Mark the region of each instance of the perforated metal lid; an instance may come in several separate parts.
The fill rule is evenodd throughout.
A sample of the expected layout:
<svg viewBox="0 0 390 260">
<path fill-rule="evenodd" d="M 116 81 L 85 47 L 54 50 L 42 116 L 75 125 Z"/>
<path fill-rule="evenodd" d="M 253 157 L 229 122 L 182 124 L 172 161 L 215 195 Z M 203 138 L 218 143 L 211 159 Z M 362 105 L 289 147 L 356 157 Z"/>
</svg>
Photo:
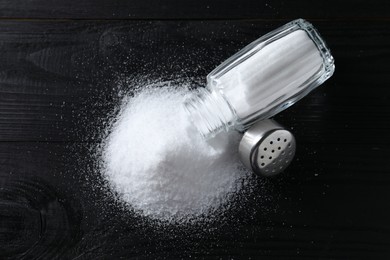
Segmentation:
<svg viewBox="0 0 390 260">
<path fill-rule="evenodd" d="M 239 146 L 239 152 L 240 158 L 246 167 L 252 170 L 256 173 L 267 176 L 275 175 L 285 170 L 292 160 L 295 154 L 296 146 L 296 142 L 294 137 L 291 132 L 283 128 L 283 127 L 273 120 L 268 119 L 257 123 L 245 132 Z"/>
</svg>

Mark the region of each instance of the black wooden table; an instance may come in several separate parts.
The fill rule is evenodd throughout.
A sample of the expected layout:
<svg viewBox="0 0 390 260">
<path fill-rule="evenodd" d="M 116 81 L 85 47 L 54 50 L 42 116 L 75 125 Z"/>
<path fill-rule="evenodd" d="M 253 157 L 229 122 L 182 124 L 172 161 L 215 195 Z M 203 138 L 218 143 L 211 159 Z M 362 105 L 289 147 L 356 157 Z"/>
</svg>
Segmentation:
<svg viewBox="0 0 390 260">
<path fill-rule="evenodd" d="M 155 1 L 51 0 L 1 0 L 0 8 L 0 259 L 92 259 L 219 258 L 226 259 L 289 258 L 390 259 L 390 5 L 388 1 L 293 1 L 185 1 L 171 0 Z M 216 224 L 194 225 L 188 227 L 158 226 L 124 210 L 102 189 L 100 173 L 96 170 L 93 149 L 99 141 L 104 123 L 119 101 L 118 86 L 138 77 L 168 80 L 202 78 L 222 61 L 259 36 L 289 21 L 299 17 L 307 19 L 317 27 L 330 46 L 336 62 L 336 72 L 331 79 L 300 102 L 277 116 L 277 120 L 292 129 L 298 141 L 297 158 L 286 172 L 274 179 L 259 181 L 263 184 L 246 200 L 246 206 Z"/>
</svg>

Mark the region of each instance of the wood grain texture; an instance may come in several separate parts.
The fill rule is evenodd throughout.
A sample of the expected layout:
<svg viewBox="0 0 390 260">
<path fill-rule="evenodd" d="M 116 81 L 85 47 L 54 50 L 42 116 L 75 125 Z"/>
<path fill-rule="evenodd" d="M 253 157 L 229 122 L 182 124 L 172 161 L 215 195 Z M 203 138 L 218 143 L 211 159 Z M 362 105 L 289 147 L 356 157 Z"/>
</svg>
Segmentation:
<svg viewBox="0 0 390 260">
<path fill-rule="evenodd" d="M 265 19 L 295 19 L 301 17 L 313 19 L 369 19 L 388 18 L 390 7 L 389 1 L 383 0 L 378 0 L 370 2 L 360 0 L 356 1 L 318 0 L 314 2 L 304 1 L 251 0 L 235 1 L 228 1 L 216 0 L 212 1 L 202 0 L 181 1 L 177 0 L 166 0 L 162 1 L 144 0 L 131 1 L 125 0 L 110 1 L 104 0 L 93 0 L 83 1 L 71 0 L 67 1 L 55 0 L 50 1 L 42 0 L 2 0 L 0 4 L 0 18 L 26 18 L 45 19 L 49 18 L 60 19 L 252 19 L 256 18 Z"/>
<path fill-rule="evenodd" d="M 390 228 L 388 222 L 390 215 L 387 207 L 389 178 L 386 169 L 373 168 L 368 178 L 366 170 L 356 171 L 353 162 L 338 159 L 345 151 L 333 155 L 323 151 L 323 144 L 309 144 L 301 142 L 296 159 L 284 176 L 268 180 L 258 179 L 258 184 L 254 185 L 254 193 L 239 202 L 241 207 L 231 210 L 224 219 L 211 223 L 183 226 L 158 226 L 123 209 L 107 194 L 96 168 L 90 145 L 82 144 L 32 143 L 2 143 L 0 145 L 0 159 L 2 166 L 0 173 L 1 186 L 0 195 L 0 242 L 0 256 L 4 259 L 46 259 L 59 257 L 65 259 L 143 258 L 147 259 L 164 258 L 218 258 L 279 257 L 283 258 L 302 257 L 331 259 L 336 258 L 382 258 L 389 255 L 389 238 Z M 353 146 L 350 151 L 358 150 L 364 155 L 364 147 Z"/>
<path fill-rule="evenodd" d="M 0 259 L 51 259 L 58 257 L 65 259 L 125 259 L 226 258 L 314 258 L 331 259 L 372 258 L 385 259 L 390 257 L 390 206 L 390 166 L 388 162 L 390 151 L 390 69 L 388 62 L 390 55 L 390 21 L 368 21 L 316 21 L 315 25 L 329 44 L 336 61 L 336 74 L 322 86 L 298 103 L 275 118 L 296 134 L 298 145 L 296 158 L 290 168 L 282 175 L 270 180 L 258 179 L 253 194 L 239 201 L 241 205 L 217 222 L 181 227 L 174 226 L 160 227 L 123 209 L 108 195 L 96 164 L 95 150 L 107 121 L 121 99 L 118 91 L 136 88 L 154 80 L 174 80 L 200 85 L 209 71 L 251 41 L 287 21 L 267 20 L 233 21 L 4 21 L 0 23 Z M 353 10 L 350 16 L 363 17 L 363 11 Z M 31 11 L 26 11 L 27 17 L 39 17 Z M 42 14 L 46 10 L 38 6 L 35 12 Z M 100 7 L 98 15 L 104 16 L 106 11 Z M 89 18 L 94 12 L 85 11 Z M 59 4 L 64 14 L 68 11 Z M 382 15 L 377 7 L 377 18 Z"/>
<path fill-rule="evenodd" d="M 222 61 L 250 42 L 284 22 L 247 21 L 181 22 L 168 21 L 100 22 L 4 22 L 0 23 L 0 115 L 0 141 L 94 141 L 79 127 L 80 122 L 86 122 L 92 128 L 98 128 L 101 123 L 118 102 L 118 86 L 130 78 L 139 78 L 143 80 L 139 84 L 145 84 L 145 78 L 186 79 L 203 78 Z M 373 145 L 389 144 L 390 120 L 389 88 L 390 78 L 388 61 L 390 41 L 389 22 L 315 22 L 317 26 L 329 44 L 336 59 L 336 72 L 332 79 L 298 104 L 277 117 L 288 125 L 305 128 L 296 134 L 304 133 L 305 140 L 310 142 L 361 143 Z M 138 83 L 134 79 L 128 88 Z M 367 138 L 362 138 L 362 131 Z"/>
</svg>

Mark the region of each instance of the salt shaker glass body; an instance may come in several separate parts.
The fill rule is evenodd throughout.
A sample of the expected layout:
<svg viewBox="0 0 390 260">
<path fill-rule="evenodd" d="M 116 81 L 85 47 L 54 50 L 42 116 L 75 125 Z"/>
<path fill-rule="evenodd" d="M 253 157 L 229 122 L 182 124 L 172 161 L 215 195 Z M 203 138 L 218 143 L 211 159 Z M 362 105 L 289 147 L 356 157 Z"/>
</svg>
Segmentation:
<svg viewBox="0 0 390 260">
<path fill-rule="evenodd" d="M 271 117 L 290 106 L 328 79 L 334 72 L 334 60 L 329 50 L 317 31 L 310 23 L 302 19 L 297 19 L 263 36 L 250 44 L 224 62 L 210 73 L 207 77 L 207 86 L 198 90 L 186 100 L 185 106 L 199 132 L 205 137 L 210 137 L 221 131 L 234 128 L 240 131 L 244 131 L 257 121 Z"/>
</svg>

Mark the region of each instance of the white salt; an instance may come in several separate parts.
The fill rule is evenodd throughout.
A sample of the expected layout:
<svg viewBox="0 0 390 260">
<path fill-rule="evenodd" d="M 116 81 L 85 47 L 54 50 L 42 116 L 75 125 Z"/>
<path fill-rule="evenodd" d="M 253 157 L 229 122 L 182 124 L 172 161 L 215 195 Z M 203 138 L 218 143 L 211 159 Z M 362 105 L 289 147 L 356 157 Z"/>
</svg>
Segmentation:
<svg viewBox="0 0 390 260">
<path fill-rule="evenodd" d="M 277 29 L 265 38 L 260 38 L 240 51 L 220 65 L 207 76 L 207 89 L 195 92 L 193 96 L 186 101 L 186 107 L 200 133 L 205 137 L 209 137 L 224 130 L 234 128 L 242 132 L 259 120 L 268 118 L 280 112 L 293 104 L 331 76 L 334 70 L 333 59 L 328 50 L 322 43 L 311 24 L 301 20 L 296 20 L 284 27 Z M 298 24 L 307 30 L 297 29 Z"/>
<path fill-rule="evenodd" d="M 242 188 L 244 179 L 250 175 L 242 166 L 238 158 L 237 152 L 240 135 L 234 132 L 224 133 L 209 141 L 202 139 L 189 120 L 182 104 L 189 91 L 184 89 L 179 90 L 171 87 L 147 88 L 126 101 L 112 127 L 111 132 L 103 144 L 104 175 L 115 192 L 119 194 L 119 198 L 138 213 L 154 219 L 164 220 L 183 221 L 211 214 L 222 206 L 226 206 L 233 195 Z"/>
<path fill-rule="evenodd" d="M 236 112 L 239 117 L 244 118 L 253 113 L 260 111 L 264 112 L 274 107 L 276 102 L 293 97 L 303 91 L 302 86 L 307 80 L 317 73 L 323 73 L 323 60 L 319 51 L 313 41 L 304 30 L 297 30 L 263 47 L 255 54 L 220 77 L 216 83 L 216 88 L 223 88 L 224 95 L 229 101 L 230 105 L 234 107 Z"/>
</svg>

